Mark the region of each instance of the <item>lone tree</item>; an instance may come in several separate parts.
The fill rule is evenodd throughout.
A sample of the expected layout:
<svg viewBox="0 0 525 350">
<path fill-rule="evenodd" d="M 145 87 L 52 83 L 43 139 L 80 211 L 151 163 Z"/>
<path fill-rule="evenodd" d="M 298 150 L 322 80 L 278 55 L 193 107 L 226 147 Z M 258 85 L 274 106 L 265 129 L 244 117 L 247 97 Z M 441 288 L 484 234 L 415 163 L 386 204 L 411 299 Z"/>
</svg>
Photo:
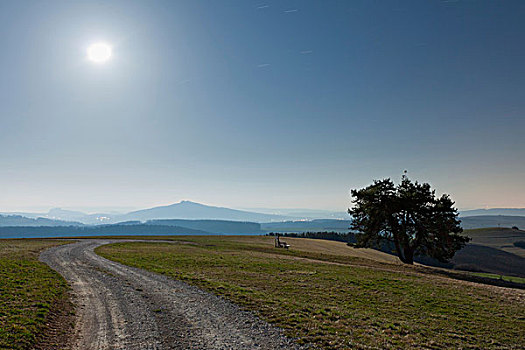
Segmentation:
<svg viewBox="0 0 525 350">
<path fill-rule="evenodd" d="M 353 207 L 347 211 L 352 217 L 351 229 L 356 231 L 357 247 L 376 247 L 385 241 L 392 242 L 401 261 L 408 264 L 413 264 L 415 255 L 426 255 L 443 262 L 453 257 L 456 251 L 462 248 L 471 238 L 459 235 L 462 231 L 458 217 L 458 212 L 449 196 L 445 194 L 438 198 L 428 183 L 413 182 L 404 174 L 401 183 L 396 187 L 390 179 L 376 181 L 371 185 L 365 188 L 351 191 Z"/>
</svg>

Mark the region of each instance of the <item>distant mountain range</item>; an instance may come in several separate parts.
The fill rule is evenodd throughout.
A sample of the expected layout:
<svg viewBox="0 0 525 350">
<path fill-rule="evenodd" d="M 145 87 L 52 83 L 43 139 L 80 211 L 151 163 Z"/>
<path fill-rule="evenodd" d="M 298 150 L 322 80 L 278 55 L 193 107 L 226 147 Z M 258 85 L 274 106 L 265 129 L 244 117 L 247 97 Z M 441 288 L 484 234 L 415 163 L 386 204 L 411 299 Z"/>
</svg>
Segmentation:
<svg viewBox="0 0 525 350">
<path fill-rule="evenodd" d="M 181 202 L 170 205 L 135 211 L 129 213 L 119 217 L 118 220 L 142 220 L 140 221 L 159 219 L 205 219 L 218 220 L 241 221 L 263 222 L 278 221 L 286 220 L 291 218 L 286 216 L 245 211 L 221 207 L 210 206 L 189 201 L 181 201 Z"/>
<path fill-rule="evenodd" d="M 8 213 L 0 214 L 0 227 L 15 226 L 33 227 L 38 226 L 72 226 L 117 224 L 124 225 L 137 225 L 142 223 L 150 225 L 177 226 L 189 228 L 211 233 L 252 233 L 273 231 L 278 232 L 335 231 L 346 232 L 350 225 L 348 213 L 303 209 L 259 209 L 265 212 L 241 210 L 206 205 L 189 201 L 182 201 L 174 204 L 133 211 L 128 213 L 101 213 L 87 214 L 82 212 L 55 208 L 46 213 Z M 500 209 L 484 209 L 470 210 L 461 212 L 462 225 L 465 229 L 487 227 L 509 227 L 514 226 L 525 227 L 525 209 L 498 208 Z M 229 222 L 245 222 L 245 227 L 230 226 Z M 252 224 L 262 224 L 262 226 L 248 228 Z M 188 222 L 188 220 L 200 221 L 198 224 Z M 181 224 L 180 220 L 184 221 L 185 225 Z"/>
<path fill-rule="evenodd" d="M 32 218 L 19 215 L 0 215 L 0 226 L 24 226 L 28 227 L 43 226 L 82 226 L 85 224 L 78 222 L 68 221 L 56 220 L 40 217 L 36 218 Z"/>
<path fill-rule="evenodd" d="M 240 221 L 265 222 L 306 219 L 306 217 L 291 216 L 272 214 L 253 212 L 206 205 L 189 201 L 181 201 L 181 202 L 169 205 L 134 211 L 125 214 L 103 213 L 88 214 L 78 211 L 65 210 L 58 208 L 52 209 L 46 213 L 16 213 L 18 215 L 29 218 L 44 218 L 52 220 L 65 221 L 74 221 L 89 225 L 106 224 L 117 223 L 125 221 L 143 221 L 163 219 L 204 219 L 217 220 Z M 7 215 L 15 213 L 3 213 Z"/>
<path fill-rule="evenodd" d="M 312 220 L 317 219 L 328 219 L 347 220 L 350 218 L 349 214 L 345 211 L 332 211 L 328 210 L 308 209 L 282 209 L 260 208 L 249 208 L 248 211 L 254 211 L 259 213 L 279 215 L 298 219 L 308 219 Z"/>
<path fill-rule="evenodd" d="M 460 211 L 460 215 L 464 217 L 469 216 L 477 216 L 484 215 L 482 216 L 491 215 L 496 215 L 519 216 L 525 216 L 525 208 L 493 208 L 489 209 L 479 209 Z"/>
</svg>

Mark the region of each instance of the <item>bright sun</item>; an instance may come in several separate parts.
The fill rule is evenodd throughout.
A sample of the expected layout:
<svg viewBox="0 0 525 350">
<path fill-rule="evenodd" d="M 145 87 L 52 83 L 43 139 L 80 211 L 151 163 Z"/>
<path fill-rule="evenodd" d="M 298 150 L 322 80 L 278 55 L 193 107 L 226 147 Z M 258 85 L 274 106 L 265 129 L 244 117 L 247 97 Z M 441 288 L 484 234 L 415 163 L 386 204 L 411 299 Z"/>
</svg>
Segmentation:
<svg viewBox="0 0 525 350">
<path fill-rule="evenodd" d="M 100 43 L 95 43 L 89 46 L 87 50 L 87 55 L 89 60 L 96 63 L 102 63 L 106 62 L 111 58 L 112 54 L 112 50 L 111 46 L 105 43 L 98 42 Z"/>
</svg>

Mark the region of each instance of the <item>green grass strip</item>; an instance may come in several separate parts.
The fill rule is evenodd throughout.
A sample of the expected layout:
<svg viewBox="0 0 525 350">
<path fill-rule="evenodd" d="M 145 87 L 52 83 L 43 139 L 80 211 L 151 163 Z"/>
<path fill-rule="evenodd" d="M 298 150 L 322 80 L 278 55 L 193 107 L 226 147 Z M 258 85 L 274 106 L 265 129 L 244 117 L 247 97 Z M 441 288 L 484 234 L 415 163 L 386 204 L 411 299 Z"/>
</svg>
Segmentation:
<svg viewBox="0 0 525 350">
<path fill-rule="evenodd" d="M 38 255 L 41 250 L 61 243 L 56 241 L 44 240 L 0 240 L 0 349 L 32 349 L 37 337 L 44 328 L 46 319 L 54 302 L 63 297 L 68 288 L 64 279 L 46 265 L 38 261 Z"/>
</svg>

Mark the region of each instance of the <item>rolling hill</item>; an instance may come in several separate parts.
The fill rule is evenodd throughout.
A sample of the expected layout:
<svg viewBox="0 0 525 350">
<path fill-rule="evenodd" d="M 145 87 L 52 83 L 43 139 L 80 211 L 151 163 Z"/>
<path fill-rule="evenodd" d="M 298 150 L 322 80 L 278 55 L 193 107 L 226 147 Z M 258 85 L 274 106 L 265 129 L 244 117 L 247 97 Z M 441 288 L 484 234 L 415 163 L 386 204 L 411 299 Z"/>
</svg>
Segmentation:
<svg viewBox="0 0 525 350">
<path fill-rule="evenodd" d="M 315 219 L 317 220 L 305 221 L 288 221 L 278 222 L 262 223 L 261 225 L 262 229 L 268 232 L 292 232 L 296 233 L 303 232 L 317 232 L 324 231 L 349 232 L 350 222 L 349 220 L 323 219 Z"/>
<path fill-rule="evenodd" d="M 525 258 L 508 252 L 503 250 L 482 245 L 474 244 L 468 244 L 468 245 L 455 254 L 455 255 L 451 261 L 454 266 L 454 269 L 471 271 L 476 272 L 485 272 L 503 275 L 525 277 Z"/>
<path fill-rule="evenodd" d="M 204 231 L 215 234 L 243 234 L 258 235 L 266 233 L 261 230 L 261 225 L 257 223 L 251 222 L 228 221 L 222 220 L 192 220 L 170 219 L 164 220 L 151 220 L 144 223 L 147 225 L 170 226 L 175 226 L 189 228 L 191 229 Z"/>
<path fill-rule="evenodd" d="M 516 226 L 519 228 L 525 228 L 525 216 L 518 216 L 496 215 L 482 215 L 480 216 L 472 216 L 460 217 L 461 221 L 461 226 L 467 230 L 477 228 L 504 227 L 511 227 Z"/>
<path fill-rule="evenodd" d="M 525 217 L 521 216 L 492 215 L 485 215 L 483 216 L 474 216 L 460 217 L 462 223 L 461 224 L 464 229 L 484 228 L 497 227 L 511 227 L 516 226 L 519 228 L 525 228 Z"/>
<path fill-rule="evenodd" d="M 17 226 L 0 227 L 0 238 L 30 238 L 53 237 L 67 237 L 90 236 L 111 236 L 134 235 L 210 235 L 211 233 L 203 231 L 184 227 L 174 226 L 149 225 L 143 224 L 122 224 L 115 224 L 113 225 L 83 226 L 57 226 L 53 227 L 49 226 L 45 227 L 41 226 L 37 227 Z"/>
<path fill-rule="evenodd" d="M 525 249 L 514 246 L 514 243 L 520 241 L 525 241 L 525 231 L 521 230 L 515 230 L 508 228 L 482 228 L 480 229 L 465 230 L 465 234 L 472 238 L 471 244 L 480 245 L 502 250 L 506 252 L 520 256 L 525 258 Z M 523 268 L 525 271 L 525 266 Z"/>
<path fill-rule="evenodd" d="M 463 234 L 469 236 L 472 240 L 462 249 L 457 252 L 449 263 L 443 264 L 428 258 L 418 258 L 418 261 L 426 265 L 444 267 L 477 272 L 485 272 L 502 275 L 525 277 L 525 249 L 514 246 L 513 243 L 519 241 L 525 241 L 525 231 L 497 227 L 495 228 L 486 228 L 465 230 Z"/>
</svg>

